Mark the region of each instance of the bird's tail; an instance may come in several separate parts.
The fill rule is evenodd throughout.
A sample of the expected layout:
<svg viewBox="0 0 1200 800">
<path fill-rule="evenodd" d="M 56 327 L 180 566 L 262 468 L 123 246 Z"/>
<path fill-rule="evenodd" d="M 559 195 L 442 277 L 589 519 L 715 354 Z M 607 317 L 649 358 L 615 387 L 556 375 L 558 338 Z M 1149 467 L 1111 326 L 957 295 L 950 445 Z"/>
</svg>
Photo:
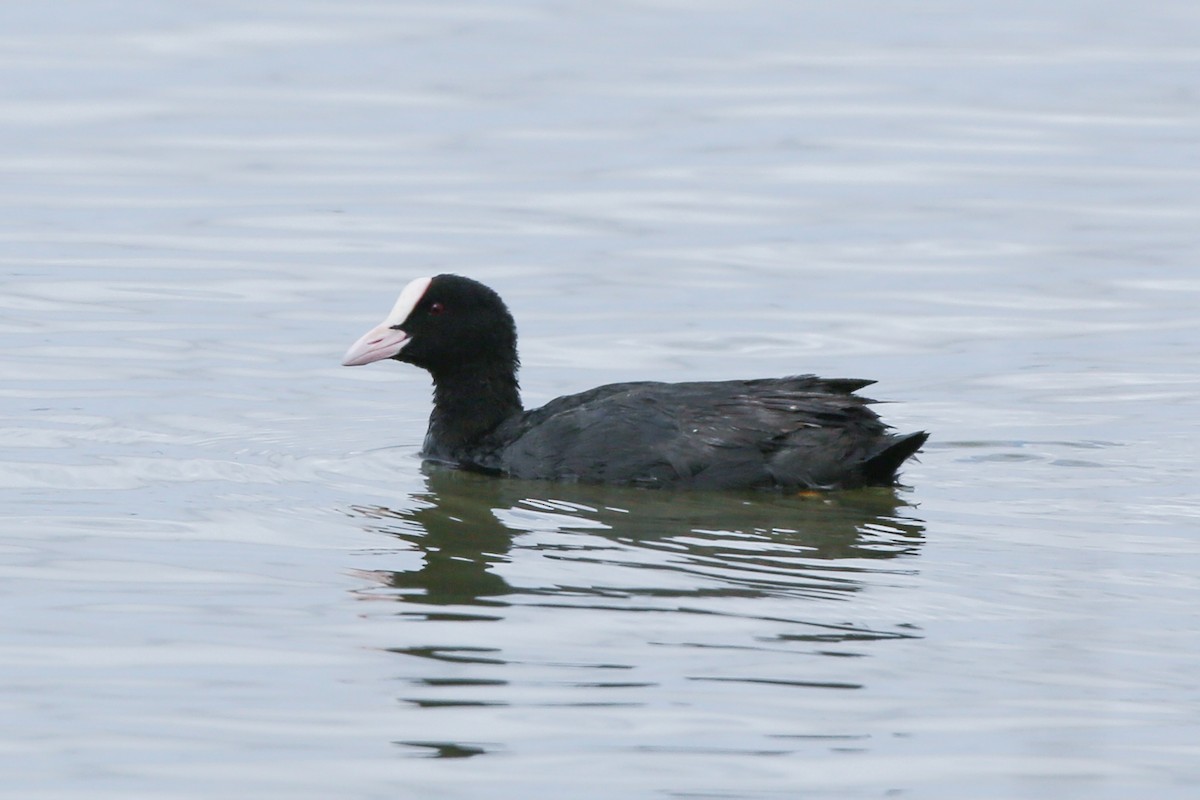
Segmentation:
<svg viewBox="0 0 1200 800">
<path fill-rule="evenodd" d="M 895 438 L 888 446 L 862 463 L 862 470 L 870 484 L 890 484 L 895 482 L 896 473 L 902 464 L 919 450 L 929 437 L 929 433 L 922 431 Z"/>
</svg>

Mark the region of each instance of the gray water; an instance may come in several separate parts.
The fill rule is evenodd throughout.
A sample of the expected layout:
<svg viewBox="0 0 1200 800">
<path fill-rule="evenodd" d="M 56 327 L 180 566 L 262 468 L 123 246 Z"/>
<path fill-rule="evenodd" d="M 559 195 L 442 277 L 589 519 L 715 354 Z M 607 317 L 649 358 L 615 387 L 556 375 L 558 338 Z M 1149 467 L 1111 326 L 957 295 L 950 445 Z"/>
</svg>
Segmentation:
<svg viewBox="0 0 1200 800">
<path fill-rule="evenodd" d="M 0 795 L 7 798 L 1060 798 L 1194 798 L 1200 790 L 1200 495 L 1196 487 L 1200 281 L 1200 13 L 1193 2 L 723 2 L 132 2 L 6 3 L 0 11 L 0 256 L 3 537 L 0 541 Z M 471 275 L 499 289 L 520 323 L 527 404 L 618 379 L 698 380 L 802 373 L 875 378 L 881 413 L 901 431 L 929 429 L 934 436 L 899 488 L 808 497 L 641 492 L 492 480 L 424 467 L 416 456 L 429 407 L 428 376 L 406 365 L 337 366 L 346 346 L 381 318 L 408 279 L 445 270 Z"/>
</svg>

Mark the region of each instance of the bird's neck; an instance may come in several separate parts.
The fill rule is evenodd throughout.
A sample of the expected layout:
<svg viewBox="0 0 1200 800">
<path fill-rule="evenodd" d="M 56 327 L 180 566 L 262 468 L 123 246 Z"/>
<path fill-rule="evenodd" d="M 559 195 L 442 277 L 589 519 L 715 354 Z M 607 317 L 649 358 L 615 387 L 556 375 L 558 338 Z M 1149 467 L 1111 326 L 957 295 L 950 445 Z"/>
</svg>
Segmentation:
<svg viewBox="0 0 1200 800">
<path fill-rule="evenodd" d="M 519 394 L 519 387 L 514 368 L 509 365 L 483 365 L 475 364 L 457 368 L 443 369 L 434 374 L 434 406 L 423 448 L 423 455 L 457 461 L 466 450 L 479 444 L 482 439 L 506 419 L 520 413 L 523 409 Z"/>
</svg>

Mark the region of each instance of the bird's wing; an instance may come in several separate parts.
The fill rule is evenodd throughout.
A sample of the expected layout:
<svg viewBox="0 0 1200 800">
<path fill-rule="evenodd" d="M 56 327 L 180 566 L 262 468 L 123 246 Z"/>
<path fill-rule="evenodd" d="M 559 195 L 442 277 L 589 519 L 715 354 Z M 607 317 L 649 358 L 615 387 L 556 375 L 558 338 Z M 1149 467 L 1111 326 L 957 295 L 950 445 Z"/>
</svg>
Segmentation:
<svg viewBox="0 0 1200 800">
<path fill-rule="evenodd" d="M 646 485 L 686 485 L 699 488 L 786 485 L 820 486 L 840 484 L 847 470 L 870 456 L 886 429 L 864 399 L 852 393 L 868 381 L 826 380 L 803 376 L 793 378 L 682 384 L 616 384 L 559 399 L 522 417 L 519 430 L 506 431 L 511 442 L 499 457 L 505 471 L 519 477 L 631 483 Z"/>
</svg>

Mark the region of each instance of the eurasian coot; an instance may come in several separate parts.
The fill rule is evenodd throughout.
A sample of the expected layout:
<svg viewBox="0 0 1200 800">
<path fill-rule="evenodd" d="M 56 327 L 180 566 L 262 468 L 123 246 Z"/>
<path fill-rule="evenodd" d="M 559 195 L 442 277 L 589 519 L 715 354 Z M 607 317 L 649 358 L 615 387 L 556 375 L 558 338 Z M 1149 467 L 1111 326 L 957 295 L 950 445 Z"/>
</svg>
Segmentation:
<svg viewBox="0 0 1200 800">
<path fill-rule="evenodd" d="M 434 381 L 434 403 L 422 455 L 464 468 L 520 478 L 701 489 L 773 488 L 826 489 L 895 484 L 897 469 L 925 443 L 927 432 L 893 435 L 855 391 L 874 381 L 820 378 L 810 375 L 770 379 L 678 383 L 642 382 L 612 384 L 556 399 L 537 409 L 524 411 L 519 394 L 516 326 L 506 306 L 494 291 L 473 279 L 447 274 L 415 279 L 404 288 L 387 318 L 350 347 L 342 363 L 350 367 L 388 358 L 408 362 L 429 371 Z"/>
</svg>

